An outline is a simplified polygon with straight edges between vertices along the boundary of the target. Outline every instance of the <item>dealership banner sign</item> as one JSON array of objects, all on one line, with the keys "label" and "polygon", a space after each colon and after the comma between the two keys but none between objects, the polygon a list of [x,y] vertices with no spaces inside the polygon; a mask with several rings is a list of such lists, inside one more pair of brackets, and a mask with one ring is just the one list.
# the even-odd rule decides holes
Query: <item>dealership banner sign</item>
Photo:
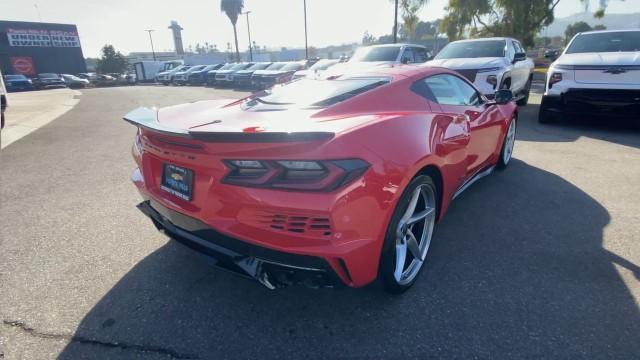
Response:
[{"label": "dealership banner sign", "polygon": [[24,29],[7,29],[7,34],[9,45],[16,47],[80,47],[80,43],[78,33],[70,31],[46,30]]}]

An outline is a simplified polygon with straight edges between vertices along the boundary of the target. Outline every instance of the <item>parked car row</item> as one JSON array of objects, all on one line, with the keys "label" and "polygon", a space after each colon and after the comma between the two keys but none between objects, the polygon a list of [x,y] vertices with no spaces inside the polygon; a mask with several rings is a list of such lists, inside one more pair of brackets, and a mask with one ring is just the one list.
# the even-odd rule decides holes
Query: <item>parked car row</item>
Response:
[{"label": "parked car row", "polygon": [[332,68],[336,68],[336,74],[370,66],[380,66],[392,64],[414,64],[423,63],[431,59],[432,55],[424,46],[409,44],[392,44],[367,47],[360,49],[351,58],[343,57],[339,59],[318,59],[302,61],[276,62],[252,62],[189,66],[185,65],[156,74],[156,82],[166,85],[201,85],[221,87],[264,89],[279,84],[302,78],[322,78],[324,73]]},{"label": "parked car row", "polygon": [[108,74],[80,73],[75,75],[69,74],[45,73],[41,73],[32,78],[19,74],[5,75],[3,78],[8,92],[19,91],[39,90],[43,89],[69,87],[73,89],[84,88],[91,85],[96,86],[106,86],[129,85],[136,83],[135,74]]},{"label": "parked car row", "polygon": [[283,83],[312,74],[316,75],[331,66],[337,64],[340,60],[320,60],[311,62],[315,65],[309,66],[310,61],[278,62],[249,62],[191,66],[185,65],[160,73],[156,75],[156,82],[166,85],[199,85],[235,88],[252,88],[261,89],[270,87],[278,83]]}]

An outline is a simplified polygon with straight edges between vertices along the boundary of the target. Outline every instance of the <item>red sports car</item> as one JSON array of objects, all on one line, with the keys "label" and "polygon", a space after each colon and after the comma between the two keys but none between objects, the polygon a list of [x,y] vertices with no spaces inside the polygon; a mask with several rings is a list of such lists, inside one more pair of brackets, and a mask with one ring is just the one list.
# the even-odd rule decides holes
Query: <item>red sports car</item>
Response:
[{"label": "red sports car", "polygon": [[174,239],[214,258],[219,267],[253,278],[271,289],[292,284],[361,287],[379,278],[389,292],[401,293],[413,285],[426,260],[435,224],[443,217],[451,201],[474,181],[509,163],[515,140],[517,112],[510,90],[500,90],[493,101],[487,100],[471,83],[453,71],[442,68],[403,65],[343,76],[330,80],[299,80],[235,102],[203,101],[159,109],[139,108],[124,117],[138,129],[132,153],[138,166],[131,178],[145,200],[137,206],[162,231]]}]

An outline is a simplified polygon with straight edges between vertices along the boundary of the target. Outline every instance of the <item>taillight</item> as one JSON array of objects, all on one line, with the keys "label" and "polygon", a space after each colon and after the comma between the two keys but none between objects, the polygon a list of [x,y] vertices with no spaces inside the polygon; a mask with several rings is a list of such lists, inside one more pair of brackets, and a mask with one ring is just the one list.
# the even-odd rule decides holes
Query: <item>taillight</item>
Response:
[{"label": "taillight", "polygon": [[132,154],[135,162],[139,165],[140,165],[142,152],[143,151],[142,138],[142,133],[140,128],[138,128],[136,134],[133,147],[132,150]]},{"label": "taillight", "polygon": [[550,88],[555,84],[563,80],[562,74],[560,73],[552,73],[549,79],[549,88]]},{"label": "taillight", "polygon": [[276,83],[279,84],[286,83],[290,81],[292,77],[292,75],[285,75],[276,79]]},{"label": "taillight", "polygon": [[222,183],[241,186],[306,191],[332,191],[353,181],[362,175],[371,166],[366,162],[359,159],[350,159],[348,160],[312,161],[300,160],[225,160],[224,162],[229,170]]}]

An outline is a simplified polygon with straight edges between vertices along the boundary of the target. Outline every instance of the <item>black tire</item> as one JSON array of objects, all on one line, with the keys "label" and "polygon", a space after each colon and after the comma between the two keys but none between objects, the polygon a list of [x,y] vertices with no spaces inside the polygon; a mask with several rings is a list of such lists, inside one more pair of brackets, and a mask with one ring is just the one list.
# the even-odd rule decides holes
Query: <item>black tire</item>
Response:
[{"label": "black tire", "polygon": [[[498,161],[496,165],[496,169],[502,170],[506,168],[510,162],[511,158],[511,153],[508,160],[505,160],[505,149],[507,144],[508,128],[504,138],[503,141]],[[515,127],[514,131],[517,133],[517,117],[515,114],[514,116],[509,124],[510,127],[512,123],[513,123]],[[514,137],[514,141],[515,143],[515,139]]]},{"label": "black tire", "polygon": [[406,210],[411,200],[412,195],[417,188],[422,185],[426,185],[431,187],[438,200],[439,196],[436,185],[430,176],[424,175],[419,175],[411,181],[403,193],[396,207],[386,232],[383,248],[380,261],[378,276],[386,292],[393,294],[402,294],[413,286],[426,265],[426,261],[419,270],[417,275],[408,284],[399,284],[394,277],[395,264],[396,260],[395,253],[396,231],[400,221]]},{"label": "black tire", "polygon": [[528,101],[532,84],[532,77],[530,77],[527,82],[523,96],[523,97],[518,100],[517,100],[516,104],[519,106],[526,106],[528,103]]},{"label": "black tire", "polygon": [[511,79],[509,78],[505,78],[501,84],[499,88],[500,89],[510,89],[511,81]]}]

